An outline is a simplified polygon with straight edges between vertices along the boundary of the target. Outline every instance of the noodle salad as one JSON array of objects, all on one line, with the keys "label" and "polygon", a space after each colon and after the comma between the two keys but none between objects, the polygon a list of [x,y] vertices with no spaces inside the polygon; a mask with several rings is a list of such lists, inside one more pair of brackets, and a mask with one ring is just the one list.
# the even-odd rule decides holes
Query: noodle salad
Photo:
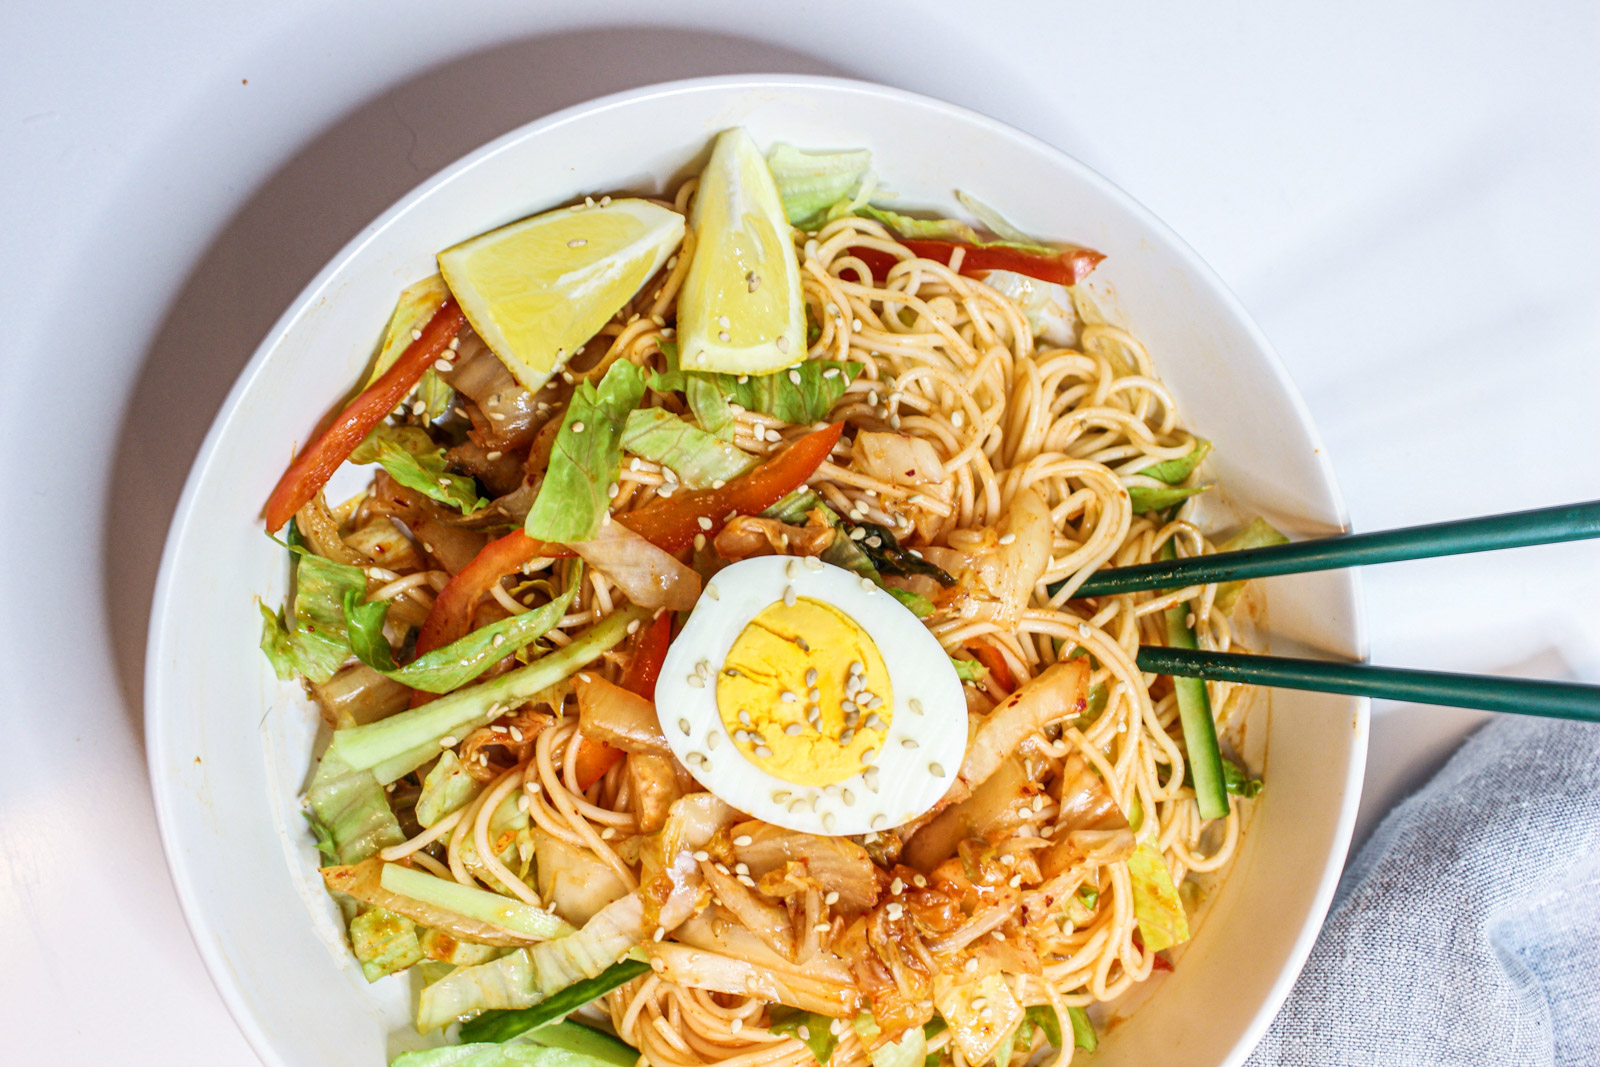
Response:
[{"label": "noodle salad", "polygon": [[[546,1063],[550,1066],[998,1067],[1095,1048],[1107,1005],[1151,977],[1189,937],[1203,877],[1223,869],[1238,845],[1243,804],[1262,788],[1218,743],[1248,693],[1243,687],[1142,674],[1133,660],[1141,642],[1229,649],[1239,583],[1088,599],[1074,593],[1096,569],[1280,541],[1259,518],[1217,546],[1192,518],[1208,443],[1188,431],[1138,339],[1104,319],[1084,284],[1101,254],[1032,240],[972,196],[957,195],[979,225],[886,208],[867,152],[761,151],[737,128],[718,136],[704,171],[663,199],[603,195],[534,215],[440,252],[440,273],[404,290],[355,398],[300,452],[268,500],[265,525],[289,549],[293,588],[281,611],[263,605],[263,649],[280,678],[304,683],[332,734],[306,789],[307,816],[365,979],[414,978],[417,1031],[448,1042],[399,1055],[396,1067]],[[354,464],[366,486],[350,499],[329,500],[329,479]]]}]

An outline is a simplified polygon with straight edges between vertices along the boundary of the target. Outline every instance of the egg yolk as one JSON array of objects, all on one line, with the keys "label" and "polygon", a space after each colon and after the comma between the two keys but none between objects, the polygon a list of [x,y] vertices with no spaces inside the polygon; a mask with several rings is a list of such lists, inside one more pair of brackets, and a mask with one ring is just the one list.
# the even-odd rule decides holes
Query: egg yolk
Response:
[{"label": "egg yolk", "polygon": [[857,775],[880,751],[891,720],[892,694],[887,669],[874,641],[855,621],[832,606],[810,598],[797,598],[793,604],[774,602],[757,614],[736,638],[717,677],[716,697],[720,718],[742,754],[766,772],[793,784],[819,786],[836,783]]}]

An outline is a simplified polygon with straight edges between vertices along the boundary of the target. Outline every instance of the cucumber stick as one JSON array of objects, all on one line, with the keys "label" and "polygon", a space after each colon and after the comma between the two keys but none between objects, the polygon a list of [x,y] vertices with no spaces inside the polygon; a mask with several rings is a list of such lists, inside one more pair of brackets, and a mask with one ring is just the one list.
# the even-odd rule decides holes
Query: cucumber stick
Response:
[{"label": "cucumber stick", "polygon": [[[1197,678],[1173,676],[1187,756],[1201,816],[1206,819],[1225,818],[1229,811],[1223,764],[1205,681]],[[1192,609],[1187,601],[1167,609],[1164,614],[1167,645],[1171,647],[1194,649],[1198,647],[1197,639],[1187,620]],[[1176,559],[1173,542],[1169,539],[1161,548],[1160,559]]]}]

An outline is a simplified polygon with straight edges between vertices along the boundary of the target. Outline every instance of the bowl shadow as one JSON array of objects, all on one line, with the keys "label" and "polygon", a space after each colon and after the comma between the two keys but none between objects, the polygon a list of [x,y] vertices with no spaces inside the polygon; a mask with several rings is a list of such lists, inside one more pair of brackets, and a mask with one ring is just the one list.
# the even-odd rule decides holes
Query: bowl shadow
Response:
[{"label": "bowl shadow", "polygon": [[471,150],[525,123],[595,97],[664,81],[707,75],[771,72],[861,77],[818,57],[752,39],[677,28],[636,26],[578,31],[527,38],[466,55],[429,69],[366,100],[309,141],[261,184],[217,233],[173,297],[146,353],[119,427],[102,533],[102,560],[110,636],[128,727],[142,750],[145,653],[156,576],[174,510],[198,449],[234,381],[280,313],[353,235],[418,183]]}]

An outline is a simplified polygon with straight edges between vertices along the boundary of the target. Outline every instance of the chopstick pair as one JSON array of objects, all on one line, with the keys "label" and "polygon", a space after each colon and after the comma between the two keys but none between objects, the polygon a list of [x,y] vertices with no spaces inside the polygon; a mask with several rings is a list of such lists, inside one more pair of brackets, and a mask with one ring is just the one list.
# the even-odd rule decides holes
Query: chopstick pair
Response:
[{"label": "chopstick pair", "polygon": [[[1109,569],[1092,575],[1073,595],[1083,597],[1152,590],[1528,546],[1600,537],[1600,500],[1591,502],[1365,534],[1350,534],[1272,546]],[[1231,681],[1600,723],[1600,686],[1593,685],[1390,668],[1368,665],[1142,645],[1136,659],[1141,670],[1210,680]]]}]

